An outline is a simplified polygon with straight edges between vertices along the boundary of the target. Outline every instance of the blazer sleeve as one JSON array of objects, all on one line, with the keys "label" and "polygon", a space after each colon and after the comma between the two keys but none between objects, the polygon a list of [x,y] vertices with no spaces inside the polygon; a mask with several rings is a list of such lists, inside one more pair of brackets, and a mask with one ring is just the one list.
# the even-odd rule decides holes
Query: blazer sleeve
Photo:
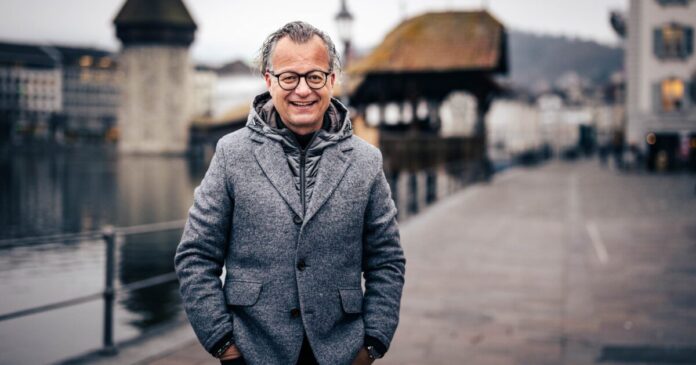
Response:
[{"label": "blazer sleeve", "polygon": [[365,293],[363,303],[363,316],[366,338],[372,337],[380,341],[384,346],[385,352],[389,346],[398,325],[400,304],[405,274],[405,258],[400,243],[400,237],[396,217],[397,211],[385,176],[382,167],[380,154],[379,163],[379,170],[372,183],[368,203],[365,214],[363,238],[363,255],[362,266],[365,283]]},{"label": "blazer sleeve", "polygon": [[188,213],[188,217],[181,240],[177,248],[174,261],[180,285],[180,291],[187,316],[199,340],[205,349],[215,356],[222,345],[232,337],[232,319],[228,312],[220,277],[224,264],[230,232],[234,202],[232,190],[229,186],[222,143],[219,141],[209,167],[201,183],[194,191],[194,202]]}]

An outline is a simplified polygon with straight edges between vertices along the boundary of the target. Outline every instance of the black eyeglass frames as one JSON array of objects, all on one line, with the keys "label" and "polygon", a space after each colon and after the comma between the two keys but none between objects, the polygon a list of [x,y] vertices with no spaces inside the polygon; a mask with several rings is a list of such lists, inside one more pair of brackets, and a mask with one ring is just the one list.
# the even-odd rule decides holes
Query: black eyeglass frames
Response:
[{"label": "black eyeglass frames", "polygon": [[266,70],[269,74],[277,79],[279,85],[283,90],[290,91],[294,90],[299,84],[301,78],[304,78],[309,87],[314,90],[319,89],[325,86],[331,72],[327,72],[320,70],[313,70],[303,74],[301,74],[291,71],[287,71],[276,75],[272,70]]}]

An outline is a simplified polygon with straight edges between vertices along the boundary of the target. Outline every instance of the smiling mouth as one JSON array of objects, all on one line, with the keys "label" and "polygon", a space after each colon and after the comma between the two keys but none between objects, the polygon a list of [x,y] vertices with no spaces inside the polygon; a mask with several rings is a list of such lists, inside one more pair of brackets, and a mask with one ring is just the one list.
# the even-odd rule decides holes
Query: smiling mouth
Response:
[{"label": "smiling mouth", "polygon": [[313,105],[317,103],[317,101],[303,102],[291,101],[290,104],[296,107],[308,107]]}]

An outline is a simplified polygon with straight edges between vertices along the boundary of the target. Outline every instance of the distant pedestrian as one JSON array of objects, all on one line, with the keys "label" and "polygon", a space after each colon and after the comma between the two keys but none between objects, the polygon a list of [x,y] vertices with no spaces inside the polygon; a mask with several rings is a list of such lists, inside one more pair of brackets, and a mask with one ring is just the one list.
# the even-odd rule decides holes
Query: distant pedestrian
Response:
[{"label": "distant pedestrian", "polygon": [[609,152],[611,148],[611,141],[610,134],[606,133],[600,133],[598,137],[599,153],[599,157],[601,166],[606,167],[607,163]]},{"label": "distant pedestrian", "polygon": [[599,146],[599,153],[600,163],[602,167],[606,167],[607,165],[610,147],[608,145],[604,144]]},{"label": "distant pedestrian", "polygon": [[612,152],[614,157],[615,167],[619,170],[624,170],[624,138],[623,133],[619,131],[614,131],[612,138]]},{"label": "distant pedestrian", "polygon": [[[325,33],[304,22],[293,22],[272,33],[263,44],[260,63],[268,91],[256,97],[245,128],[220,138],[208,172],[194,194],[194,201],[175,259],[185,311],[202,345],[224,364],[268,365],[273,364],[369,364],[386,353],[397,327],[405,267],[396,218],[396,209],[382,169],[382,158],[379,150],[353,135],[347,109],[331,95],[339,66],[335,45]],[[224,285],[219,282],[223,266],[226,270]],[[365,293],[361,288],[361,273],[364,278]]]}]

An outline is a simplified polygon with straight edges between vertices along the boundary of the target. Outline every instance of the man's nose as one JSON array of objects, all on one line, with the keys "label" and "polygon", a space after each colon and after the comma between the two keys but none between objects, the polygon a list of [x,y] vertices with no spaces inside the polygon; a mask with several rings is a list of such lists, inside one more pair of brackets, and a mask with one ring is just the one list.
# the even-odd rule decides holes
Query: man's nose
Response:
[{"label": "man's nose", "polygon": [[303,96],[309,95],[311,93],[311,89],[308,85],[305,77],[301,77],[297,86],[294,91],[297,94]]}]

